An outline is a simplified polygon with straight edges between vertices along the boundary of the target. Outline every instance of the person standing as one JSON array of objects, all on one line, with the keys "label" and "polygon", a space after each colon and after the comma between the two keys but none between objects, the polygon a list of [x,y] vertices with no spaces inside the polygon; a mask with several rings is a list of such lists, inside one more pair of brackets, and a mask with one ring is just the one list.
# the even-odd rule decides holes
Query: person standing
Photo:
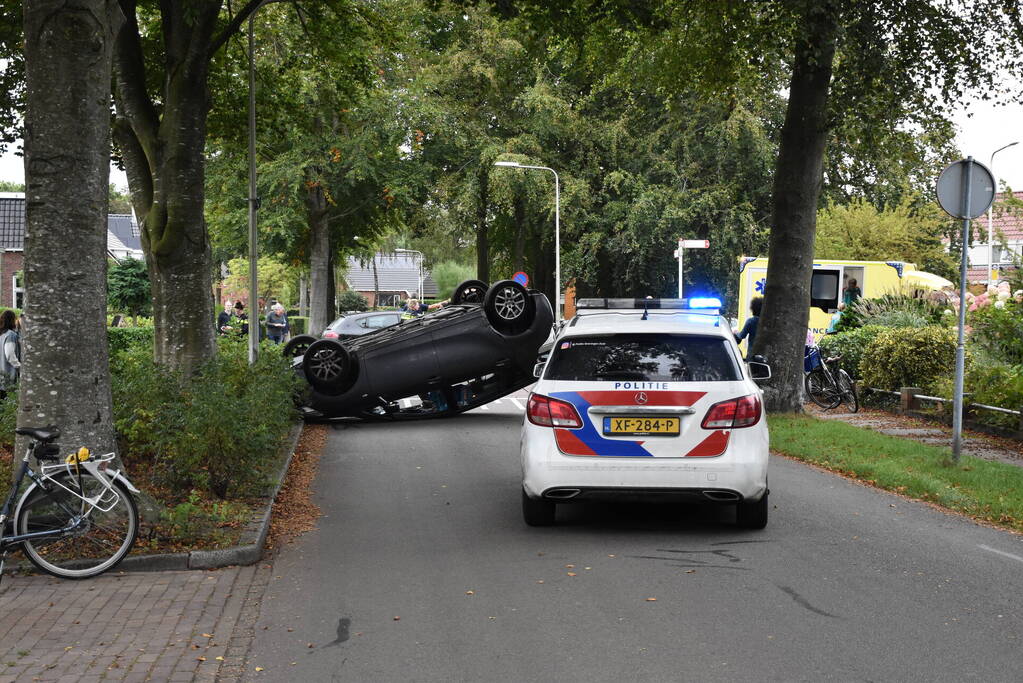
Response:
[{"label": "person standing", "polygon": [[763,297],[755,297],[750,302],[750,309],[751,315],[746,321],[741,331],[736,330],[732,330],[737,343],[747,338],[747,356],[749,356],[749,351],[752,347],[756,336],[759,321],[759,317],[762,311],[763,301]]},{"label": "person standing", "polygon": [[217,324],[217,330],[219,334],[227,334],[233,330],[232,320],[234,308],[232,302],[228,300],[224,305],[224,310],[218,315]]},{"label": "person standing", "polygon": [[290,331],[290,327],[283,304],[275,303],[266,317],[267,335],[271,342],[275,344],[281,344]]},{"label": "person standing", "polygon": [[21,353],[20,336],[17,330],[17,319],[13,311],[5,310],[0,316],[0,400],[6,399],[8,391],[12,391],[18,381],[21,363],[20,359]]},{"label": "person standing", "polygon": [[857,300],[862,297],[862,291],[859,287],[856,278],[850,278],[847,287],[844,288],[843,293],[843,303],[847,306],[851,305]]},{"label": "person standing", "polygon": [[245,312],[245,304],[240,300],[234,303],[234,316],[240,323],[240,333],[243,337],[248,334],[248,316]]}]

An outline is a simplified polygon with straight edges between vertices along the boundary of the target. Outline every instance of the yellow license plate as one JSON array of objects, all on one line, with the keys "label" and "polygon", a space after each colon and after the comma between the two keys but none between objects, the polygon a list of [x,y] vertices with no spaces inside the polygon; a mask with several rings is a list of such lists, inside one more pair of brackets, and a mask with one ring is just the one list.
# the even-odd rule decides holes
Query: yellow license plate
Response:
[{"label": "yellow license plate", "polygon": [[609,435],[662,435],[671,436],[680,434],[680,417],[622,417],[613,416],[603,418],[603,433]]}]

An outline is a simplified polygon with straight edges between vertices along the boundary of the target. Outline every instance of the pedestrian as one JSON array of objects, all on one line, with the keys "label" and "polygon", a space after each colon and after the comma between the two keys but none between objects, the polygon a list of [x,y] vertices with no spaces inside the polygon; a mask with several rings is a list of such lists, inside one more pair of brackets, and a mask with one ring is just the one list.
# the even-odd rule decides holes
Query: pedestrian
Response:
[{"label": "pedestrian", "polygon": [[750,302],[750,307],[751,315],[746,321],[741,331],[733,329],[732,331],[738,343],[747,338],[747,357],[752,348],[756,336],[760,314],[761,314],[763,303],[763,297],[755,297]]},{"label": "pedestrian", "polygon": [[862,292],[858,285],[856,278],[850,278],[847,285],[843,291],[843,302],[847,306],[853,303],[862,296]]},{"label": "pedestrian", "polygon": [[827,329],[825,334],[835,334],[837,331],[836,327],[840,321],[846,307],[845,302],[840,302],[837,307],[837,309],[830,321],[829,327]]},{"label": "pedestrian", "polygon": [[409,298],[401,308],[401,319],[411,319],[425,315],[427,312],[442,308],[450,303],[450,299],[428,305],[424,302],[421,302],[414,298]]},{"label": "pedestrian", "polygon": [[240,333],[243,337],[248,334],[249,326],[247,321],[249,316],[245,312],[245,304],[240,300],[234,303],[234,316],[240,323]]},{"label": "pedestrian", "polygon": [[271,342],[275,344],[281,344],[290,330],[290,326],[283,305],[279,303],[275,303],[266,317],[267,335]]},{"label": "pedestrian", "polygon": [[21,348],[18,321],[13,311],[5,310],[0,316],[0,400],[6,399],[8,391],[13,390],[18,381],[21,363]]},{"label": "pedestrian", "polygon": [[230,332],[234,329],[232,322],[234,311],[232,302],[228,300],[224,305],[224,310],[218,314],[217,325],[217,330],[219,334],[226,334]]}]

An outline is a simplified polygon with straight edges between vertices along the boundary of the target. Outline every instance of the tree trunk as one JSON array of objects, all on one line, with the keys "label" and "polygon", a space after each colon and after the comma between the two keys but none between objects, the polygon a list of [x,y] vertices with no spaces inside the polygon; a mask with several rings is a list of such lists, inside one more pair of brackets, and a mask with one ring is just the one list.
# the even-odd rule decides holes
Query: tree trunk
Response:
[{"label": "tree trunk", "polygon": [[318,336],[334,319],[334,294],[331,287],[332,281],[331,269],[332,265],[330,231],[326,220],[327,202],[321,186],[315,185],[308,188],[306,195],[306,207],[311,236],[310,241],[310,290],[309,333]]},{"label": "tree trunk", "polygon": [[64,452],[83,445],[100,454],[115,450],[106,325],[106,254],[110,129],[109,109],[112,50],[122,15],[114,0],[79,0],[74,3],[27,0],[24,11],[26,81],[25,154],[27,208],[24,273],[26,290],[18,426],[58,425]]},{"label": "tree trunk", "polygon": [[299,314],[302,318],[308,316],[308,309],[309,305],[308,298],[308,286],[306,278],[304,274],[299,277]]},{"label": "tree trunk", "polygon": [[803,382],[803,355],[808,319],[817,209],[823,173],[822,164],[827,132],[827,108],[838,23],[838,12],[834,2],[802,1],[803,29],[796,42],[788,105],[782,131],[773,189],[774,202],[769,250],[769,262],[763,309],[752,353],[765,355],[771,363],[773,378],[764,388],[767,410],[779,412],[798,412],[802,410]]},{"label": "tree trunk", "polygon": [[478,178],[478,188],[476,225],[477,279],[490,283],[490,270],[489,237],[487,223],[487,217],[489,210],[489,168],[484,168],[479,171]]},{"label": "tree trunk", "polygon": [[120,0],[127,19],[117,38],[114,60],[117,114],[115,138],[125,163],[133,205],[140,222],[141,240],[151,278],[155,335],[154,359],[163,365],[189,373],[215,353],[211,252],[204,216],[204,161],[207,116],[209,107],[207,88],[209,51],[221,3],[209,2],[194,10],[180,4],[168,4],[162,11],[166,74],[163,82],[161,116],[146,91],[146,74],[134,0]]}]

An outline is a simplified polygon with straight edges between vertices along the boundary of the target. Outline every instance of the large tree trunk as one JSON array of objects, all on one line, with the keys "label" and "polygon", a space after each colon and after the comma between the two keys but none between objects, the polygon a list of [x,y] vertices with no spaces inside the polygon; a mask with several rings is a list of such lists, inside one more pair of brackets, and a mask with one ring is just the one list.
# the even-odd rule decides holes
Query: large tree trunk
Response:
[{"label": "large tree trunk", "polygon": [[802,408],[803,382],[803,355],[808,319],[817,209],[822,179],[822,164],[827,132],[827,108],[838,23],[838,11],[833,1],[802,0],[803,28],[796,40],[794,60],[787,111],[782,131],[773,189],[774,203],[769,250],[769,262],[763,309],[752,353],[766,355],[772,366],[773,380],[764,386],[766,407],[776,412],[799,412]]},{"label": "large tree trunk", "polygon": [[25,153],[27,211],[24,267],[26,296],[18,426],[58,425],[65,450],[84,445],[101,454],[115,449],[106,327],[106,251],[110,130],[109,110],[112,49],[122,16],[115,0],[79,0],[74,3],[27,0],[24,10],[26,80]]},{"label": "large tree trunk", "polygon": [[489,168],[483,168],[478,173],[478,186],[476,226],[477,278],[489,284],[490,278],[490,260],[489,237],[487,222],[487,218],[489,211]]},{"label": "large tree trunk", "polygon": [[145,67],[135,10],[135,0],[120,0],[127,20],[118,36],[114,59],[117,114],[115,137],[125,162],[134,209],[140,221],[141,239],[151,277],[156,344],[154,351],[156,362],[189,373],[215,353],[214,315],[210,245],[204,219],[204,151],[209,103],[207,84],[210,50],[220,2],[207,2],[198,9],[168,4],[162,11],[166,71],[162,93],[162,115],[158,113],[146,89]]},{"label": "large tree trunk", "polygon": [[332,269],[333,261],[329,226],[326,219],[327,203],[322,187],[316,185],[308,188],[306,195],[306,206],[310,235],[310,290],[309,333],[318,336],[335,318]]},{"label": "large tree trunk", "polygon": [[304,274],[299,277],[299,316],[304,317],[308,316],[308,287],[306,277]]}]

